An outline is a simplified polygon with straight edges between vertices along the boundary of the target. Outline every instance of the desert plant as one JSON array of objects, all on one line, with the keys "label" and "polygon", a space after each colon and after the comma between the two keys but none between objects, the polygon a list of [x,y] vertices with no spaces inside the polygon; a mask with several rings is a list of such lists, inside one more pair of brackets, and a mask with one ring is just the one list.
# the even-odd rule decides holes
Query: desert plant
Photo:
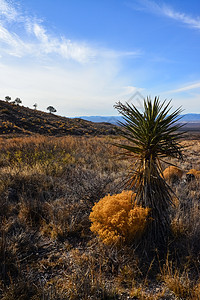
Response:
[{"label": "desert plant", "polygon": [[133,200],[135,196],[131,191],[123,191],[122,193],[111,196],[109,195],[102,198],[99,202],[95,204],[90,215],[90,219],[92,223],[90,230],[99,235],[99,236],[105,244],[111,244],[123,242],[132,241],[139,238],[145,230],[147,222],[147,217],[149,212],[149,208],[142,208],[141,206],[133,205]]},{"label": "desert plant", "polygon": [[172,203],[172,196],[170,192],[170,188],[164,179],[162,175],[161,161],[166,157],[183,159],[182,152],[182,146],[178,143],[183,132],[176,132],[182,125],[175,123],[179,120],[180,108],[170,113],[170,102],[164,102],[162,104],[157,96],[153,102],[149,96],[144,102],[144,111],[141,112],[132,104],[118,102],[115,107],[122,115],[125,123],[119,122],[120,126],[119,131],[120,135],[130,142],[129,144],[123,143],[115,145],[125,150],[124,154],[134,160],[130,170],[128,183],[130,184],[131,188],[135,188],[136,192],[136,202],[143,207],[151,208],[151,216],[153,220],[148,228],[149,228],[146,241],[153,247],[166,245],[170,230],[170,225],[169,210]]}]

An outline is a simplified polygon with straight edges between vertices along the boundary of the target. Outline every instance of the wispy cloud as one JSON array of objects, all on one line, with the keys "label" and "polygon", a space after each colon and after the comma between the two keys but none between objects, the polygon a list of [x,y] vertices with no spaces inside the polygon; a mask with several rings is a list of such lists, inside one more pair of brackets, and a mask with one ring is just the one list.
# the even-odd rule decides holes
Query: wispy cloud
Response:
[{"label": "wispy cloud", "polygon": [[[8,7],[6,7],[4,1],[1,0],[0,5],[0,12],[4,18],[0,23],[0,48],[1,54],[6,54],[21,57],[29,55],[36,56],[41,56],[51,54],[56,54],[66,59],[71,59],[80,63],[84,63],[92,59],[96,54],[94,50],[90,47],[82,42],[75,42],[70,40],[63,37],[55,37],[51,36],[40,22],[30,17],[18,18],[15,12],[11,19],[10,14],[12,14],[12,9],[8,10]],[[17,32],[13,32],[10,28],[9,24],[11,21],[15,23],[21,23],[21,28],[25,28],[27,32],[23,32],[23,38],[19,36]]]},{"label": "wispy cloud", "polygon": [[80,63],[84,63],[93,59],[96,55],[95,50],[91,47],[87,45],[82,42],[73,42],[70,40],[63,37],[58,38],[53,36],[49,35],[45,29],[42,25],[37,23],[33,23],[31,30],[30,27],[30,23],[29,26],[29,31],[36,37],[37,41],[35,45],[33,46],[37,46],[37,54],[57,54],[66,59],[71,59],[76,61]]},{"label": "wispy cloud", "polygon": [[192,28],[195,28],[200,29],[200,18],[194,18],[184,13],[174,11],[173,9],[165,5],[164,5],[162,9],[162,11],[164,15],[177,21],[179,21],[187,25]]},{"label": "wispy cloud", "polygon": [[194,83],[188,84],[182,87],[172,90],[165,92],[168,93],[179,93],[188,91],[196,89],[199,89],[200,87],[200,82],[198,82]]},{"label": "wispy cloud", "polygon": [[[0,53],[21,57],[29,55],[40,57],[38,56],[58,55],[62,58],[75,61],[82,64],[83,63],[92,62],[102,57],[111,58],[116,58],[126,56],[136,56],[141,55],[141,51],[138,50],[129,52],[117,51],[110,49],[101,49],[94,46],[83,41],[73,41],[66,37],[49,34],[42,21],[32,17],[31,15],[24,15],[20,8],[15,8],[12,3],[5,0],[0,0]],[[23,31],[23,34],[18,34],[17,29],[13,31],[14,26],[9,26],[14,23],[18,23],[16,27]]]},{"label": "wispy cloud", "polygon": [[183,12],[177,11],[175,10],[170,6],[164,3],[158,4],[157,2],[148,0],[139,0],[137,1],[132,2],[134,3],[129,3],[129,7],[130,5],[133,9],[140,10],[145,10],[155,14],[162,15],[169,18],[173,19],[186,25],[187,25],[192,28],[200,29],[200,17],[193,17]]},{"label": "wispy cloud", "polygon": [[14,21],[12,20],[16,21],[18,19],[19,15],[19,14],[12,4],[7,1],[3,0],[0,0],[0,11],[1,21],[3,17],[6,18],[7,21]]}]

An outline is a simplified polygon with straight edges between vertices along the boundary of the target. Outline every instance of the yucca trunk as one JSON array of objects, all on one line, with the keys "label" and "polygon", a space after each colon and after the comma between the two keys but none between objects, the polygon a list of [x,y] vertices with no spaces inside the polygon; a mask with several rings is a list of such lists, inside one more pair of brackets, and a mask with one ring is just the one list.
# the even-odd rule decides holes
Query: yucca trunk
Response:
[{"label": "yucca trunk", "polygon": [[172,197],[170,192],[170,188],[160,174],[159,168],[156,162],[156,160],[151,157],[143,159],[143,160],[139,170],[136,170],[137,178],[137,184],[134,188],[136,192],[136,199],[137,203],[143,207],[151,208],[150,215],[150,221],[147,230],[146,234],[147,242],[151,241],[151,246],[154,247],[160,245],[166,245],[167,240],[170,233],[170,210],[172,203]]}]

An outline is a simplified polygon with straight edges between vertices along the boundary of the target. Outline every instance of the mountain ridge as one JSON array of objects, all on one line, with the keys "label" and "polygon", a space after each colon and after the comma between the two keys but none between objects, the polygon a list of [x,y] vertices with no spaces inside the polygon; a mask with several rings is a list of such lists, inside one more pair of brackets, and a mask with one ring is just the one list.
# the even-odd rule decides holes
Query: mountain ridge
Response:
[{"label": "mountain ridge", "polygon": [[[84,120],[91,121],[96,123],[101,122],[105,122],[113,124],[117,124],[118,121],[123,121],[123,117],[121,116],[81,116],[78,118],[80,118]],[[200,114],[192,113],[187,113],[189,114],[180,115],[181,119],[180,118],[180,123],[190,122],[193,123],[200,123]]]}]

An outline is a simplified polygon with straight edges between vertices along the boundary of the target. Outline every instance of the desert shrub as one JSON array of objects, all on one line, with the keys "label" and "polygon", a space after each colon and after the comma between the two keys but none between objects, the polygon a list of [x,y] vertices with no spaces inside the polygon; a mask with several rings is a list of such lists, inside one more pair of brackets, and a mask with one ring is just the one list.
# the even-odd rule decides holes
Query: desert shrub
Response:
[{"label": "desert shrub", "polygon": [[191,169],[186,173],[189,174],[196,174],[196,172],[199,172],[195,169]]},{"label": "desert shrub", "polygon": [[190,169],[186,174],[186,180],[189,181],[196,179],[199,180],[200,178],[200,171],[198,171],[195,169]]},{"label": "desert shrub", "polygon": [[183,175],[184,171],[179,168],[175,166],[171,166],[167,167],[163,172],[163,175],[165,179],[166,180],[170,182],[171,183],[175,183],[179,181]]},{"label": "desert shrub", "polygon": [[147,222],[147,217],[149,212],[149,208],[143,208],[134,204],[133,206],[133,200],[135,196],[132,191],[123,191],[122,193],[113,195],[114,196],[109,195],[102,198],[99,202],[95,204],[90,215],[90,220],[92,221],[91,230],[99,236],[105,244],[111,244],[115,243],[132,241],[134,239],[138,239],[143,233],[145,229]]}]

